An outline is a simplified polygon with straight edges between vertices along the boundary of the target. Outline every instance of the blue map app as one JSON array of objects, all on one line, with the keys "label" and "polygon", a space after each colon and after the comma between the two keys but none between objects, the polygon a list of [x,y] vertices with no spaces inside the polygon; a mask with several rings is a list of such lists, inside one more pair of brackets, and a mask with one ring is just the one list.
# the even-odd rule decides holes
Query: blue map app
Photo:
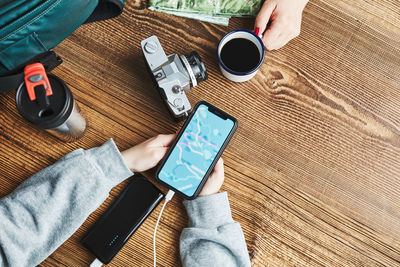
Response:
[{"label": "blue map app", "polygon": [[193,196],[193,195],[216,156],[218,152],[234,126],[234,122],[230,118],[225,119],[218,116],[208,110],[208,106],[201,104],[198,108],[184,132],[181,136],[162,168],[159,174],[158,178],[188,196]]}]

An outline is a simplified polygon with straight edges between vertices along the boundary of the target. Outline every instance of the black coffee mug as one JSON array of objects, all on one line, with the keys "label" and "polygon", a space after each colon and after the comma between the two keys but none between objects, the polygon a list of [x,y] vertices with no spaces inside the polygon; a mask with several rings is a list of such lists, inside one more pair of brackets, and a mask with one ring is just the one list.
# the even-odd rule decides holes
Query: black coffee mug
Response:
[{"label": "black coffee mug", "polygon": [[226,34],[220,41],[218,46],[217,53],[220,68],[223,75],[230,80],[237,82],[243,82],[248,80],[255,76],[255,75],[262,64],[265,56],[265,48],[261,38],[251,31],[243,29],[237,29]]}]

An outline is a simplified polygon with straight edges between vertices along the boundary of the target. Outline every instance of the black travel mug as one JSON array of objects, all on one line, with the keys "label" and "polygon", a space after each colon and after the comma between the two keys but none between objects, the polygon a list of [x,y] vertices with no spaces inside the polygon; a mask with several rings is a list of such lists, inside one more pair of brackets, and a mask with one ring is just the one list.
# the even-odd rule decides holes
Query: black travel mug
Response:
[{"label": "black travel mug", "polygon": [[44,87],[38,86],[34,88],[36,99],[31,101],[25,82],[21,84],[16,93],[16,105],[19,112],[25,119],[39,128],[45,130],[65,142],[74,142],[83,136],[87,128],[87,120],[80,114],[80,109],[75,101],[71,92],[65,83],[56,76],[49,74],[47,75],[52,91],[52,95],[46,95],[46,91]]}]

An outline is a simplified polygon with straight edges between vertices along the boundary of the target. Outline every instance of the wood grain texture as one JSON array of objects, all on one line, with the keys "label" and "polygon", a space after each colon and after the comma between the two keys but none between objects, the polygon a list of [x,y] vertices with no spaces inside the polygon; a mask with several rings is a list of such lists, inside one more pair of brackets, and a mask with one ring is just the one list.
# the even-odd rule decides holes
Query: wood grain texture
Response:
[{"label": "wood grain texture", "polygon": [[[216,56],[217,41],[228,31],[238,28],[252,28],[252,19],[232,19],[229,28],[148,11],[144,1],[127,1],[124,13],[116,19],[82,26],[55,49],[65,62],[53,72],[68,84],[89,121],[89,129],[85,137],[75,143],[65,144],[45,133],[34,129],[19,116],[15,107],[14,92],[0,96],[0,168],[1,172],[0,195],[5,196],[28,177],[76,148],[92,148],[113,137],[120,149],[125,149],[159,133],[174,133],[180,126],[172,122],[146,70],[140,47],[140,41],[152,35],[158,36],[167,54],[198,51],[207,67],[209,79],[191,90],[188,97],[192,103],[205,99],[238,118],[239,129],[224,154],[226,177],[223,189],[229,192],[233,218],[242,225],[253,266],[323,266],[400,266],[400,1],[351,1],[311,0],[304,11],[301,35],[280,50],[267,53],[265,63],[253,80],[240,84],[227,81],[219,71]],[[167,206],[158,231],[158,260],[160,266],[180,266],[178,246],[179,234],[186,224],[187,218],[180,198],[176,197]],[[94,258],[78,241],[125,186],[125,182],[112,190],[109,198],[87,220],[74,235],[40,265],[45,266],[87,266]],[[152,266],[152,233],[159,207],[133,236],[109,266]],[[144,174],[152,180],[153,170]]]}]

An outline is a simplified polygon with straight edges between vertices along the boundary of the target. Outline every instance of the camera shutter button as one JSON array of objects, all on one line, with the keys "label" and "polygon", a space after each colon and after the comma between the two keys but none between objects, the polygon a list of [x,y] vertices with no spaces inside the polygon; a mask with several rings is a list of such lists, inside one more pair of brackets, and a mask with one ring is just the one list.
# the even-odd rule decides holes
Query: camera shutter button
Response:
[{"label": "camera shutter button", "polygon": [[173,86],[172,89],[173,93],[177,94],[181,92],[182,89],[181,86],[177,85]]},{"label": "camera shutter button", "polygon": [[150,41],[146,42],[146,43],[144,47],[147,53],[152,54],[156,53],[158,49],[158,44],[153,41]]}]

